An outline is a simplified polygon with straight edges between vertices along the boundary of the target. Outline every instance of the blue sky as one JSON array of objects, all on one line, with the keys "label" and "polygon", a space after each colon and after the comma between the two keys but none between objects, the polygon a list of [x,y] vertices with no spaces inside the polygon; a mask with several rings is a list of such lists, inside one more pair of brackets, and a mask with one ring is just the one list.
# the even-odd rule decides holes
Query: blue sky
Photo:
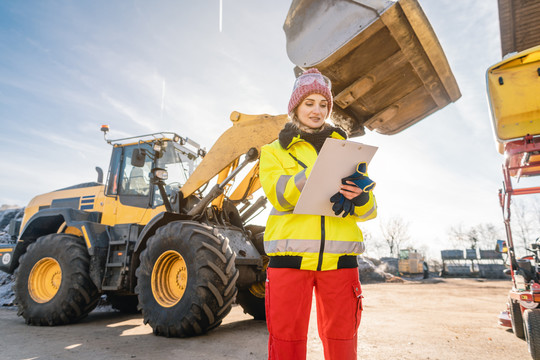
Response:
[{"label": "blue sky", "polygon": [[[160,131],[174,131],[197,141],[208,149],[221,133],[230,126],[229,115],[233,110],[251,114],[285,114],[294,77],[292,64],[287,57],[283,27],[290,1],[223,1],[223,26],[219,32],[219,1],[60,1],[39,1],[0,1],[0,130],[2,146],[0,188],[0,204],[25,205],[34,195],[96,179],[95,165],[107,169],[110,151],[99,129],[103,123],[111,126],[111,139]],[[487,105],[484,76],[487,68],[501,59],[497,1],[441,0],[419,0],[437,35],[460,87],[462,98],[398,135],[386,136],[371,133],[355,140],[380,147],[371,165],[370,176],[377,181],[376,193],[379,205],[379,219],[366,227],[376,237],[380,222],[399,215],[408,223],[411,244],[430,248],[433,253],[448,245],[448,228],[461,224],[466,227],[482,223],[502,224],[497,192],[500,187],[502,156],[496,152]]]}]

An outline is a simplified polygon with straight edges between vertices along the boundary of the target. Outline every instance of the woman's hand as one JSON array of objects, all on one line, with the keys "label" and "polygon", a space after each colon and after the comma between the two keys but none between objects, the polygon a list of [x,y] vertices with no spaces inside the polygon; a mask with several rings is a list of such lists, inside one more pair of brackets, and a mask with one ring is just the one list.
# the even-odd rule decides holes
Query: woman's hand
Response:
[{"label": "woman's hand", "polygon": [[350,200],[360,195],[363,191],[358,187],[351,181],[347,181],[346,180],[347,184],[351,184],[353,185],[341,185],[340,191],[339,192],[346,198]]}]

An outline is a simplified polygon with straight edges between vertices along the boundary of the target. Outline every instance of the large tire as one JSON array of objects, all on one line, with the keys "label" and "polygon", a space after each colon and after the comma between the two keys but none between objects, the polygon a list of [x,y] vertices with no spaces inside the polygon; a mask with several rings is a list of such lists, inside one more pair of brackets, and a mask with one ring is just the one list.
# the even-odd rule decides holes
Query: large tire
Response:
[{"label": "large tire", "polygon": [[147,247],[141,254],[139,267],[136,272],[137,280],[136,292],[139,298],[139,304],[143,312],[144,322],[150,324],[155,334],[168,337],[185,337],[203,334],[220,324],[223,318],[229,313],[237,293],[236,283],[239,273],[235,265],[235,256],[229,245],[229,241],[220,234],[217,229],[191,221],[175,221],[161,227],[148,241]]},{"label": "large tire", "polygon": [[266,320],[265,307],[265,303],[264,292],[262,297],[254,295],[249,289],[243,289],[238,292],[237,303],[241,306],[246,314],[253,316],[255,320]]},{"label": "large tire", "polygon": [[540,309],[526,309],[523,314],[525,336],[532,359],[536,360],[540,360]]},{"label": "large tire", "polygon": [[515,335],[519,338],[524,339],[525,337],[524,329],[523,320],[522,314],[520,306],[518,302],[514,302],[510,297],[508,300],[509,304],[509,308],[510,314],[511,319],[512,329]]},{"label": "large tire", "polygon": [[18,308],[18,315],[23,317],[28,325],[61,325],[76,322],[88,315],[97,305],[99,298],[98,292],[89,275],[89,255],[83,239],[76,236],[65,234],[50,234],[39,238],[29,246],[26,252],[19,260],[20,264],[16,272],[14,289]]},{"label": "large tire", "polygon": [[[265,303],[265,278],[261,283],[255,283],[248,289],[241,289],[238,294],[236,302],[242,307],[245,313],[253,316],[255,320],[266,320]],[[264,251],[264,235],[265,227],[258,225],[247,225],[245,229],[251,231],[252,235],[251,239],[258,252],[263,256],[264,270],[265,273],[269,258]]]}]

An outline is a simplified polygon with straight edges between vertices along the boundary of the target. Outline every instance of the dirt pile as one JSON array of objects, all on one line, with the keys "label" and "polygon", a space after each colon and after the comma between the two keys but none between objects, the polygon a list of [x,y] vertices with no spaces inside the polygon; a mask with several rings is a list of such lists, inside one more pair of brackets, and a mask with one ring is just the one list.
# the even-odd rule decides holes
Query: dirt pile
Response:
[{"label": "dirt pile", "polygon": [[10,237],[8,233],[9,225],[12,220],[21,220],[24,214],[24,208],[19,207],[10,205],[4,205],[6,204],[0,206],[0,243],[7,243],[11,241]]},{"label": "dirt pile", "polygon": [[14,293],[12,289],[14,282],[14,276],[0,271],[0,306],[13,306],[15,297]]},{"label": "dirt pile", "polygon": [[358,259],[359,276],[362,283],[392,282],[403,282],[404,280],[398,277],[391,273],[393,269],[388,263],[375,259],[363,256],[359,256]]},{"label": "dirt pile", "polygon": [[[24,208],[8,205],[0,205],[0,243],[8,243],[12,241],[8,233],[9,225],[12,220],[22,219],[24,212]],[[14,276],[0,271],[0,306],[12,306],[15,298],[14,293],[12,289],[14,281]]]}]

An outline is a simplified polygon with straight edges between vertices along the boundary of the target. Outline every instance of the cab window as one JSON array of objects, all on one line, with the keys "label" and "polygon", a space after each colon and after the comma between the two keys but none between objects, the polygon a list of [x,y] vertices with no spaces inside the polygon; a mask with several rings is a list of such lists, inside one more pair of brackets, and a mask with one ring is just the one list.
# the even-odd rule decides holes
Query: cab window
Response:
[{"label": "cab window", "polygon": [[119,174],[120,172],[121,156],[124,149],[119,147],[114,147],[113,150],[110,163],[109,172],[107,179],[107,186],[106,195],[117,195],[118,193]]},{"label": "cab window", "polygon": [[145,158],[145,163],[143,167],[136,167],[130,164],[134,149],[138,147],[146,147],[151,150],[149,146],[145,145],[135,145],[124,148],[125,154],[124,162],[121,171],[122,180],[119,193],[120,195],[149,196],[151,184],[150,183],[150,173],[152,166],[152,160],[148,157]]},{"label": "cab window", "polygon": [[[170,142],[166,142],[164,146],[165,150],[162,157],[157,160],[157,167],[167,170],[168,178],[165,182],[165,192],[169,195],[174,191],[178,191],[185,183],[195,168],[199,160],[194,156],[186,152],[177,144]],[[153,205],[158,206],[163,205],[163,200],[157,186],[154,190],[154,198]]]}]

